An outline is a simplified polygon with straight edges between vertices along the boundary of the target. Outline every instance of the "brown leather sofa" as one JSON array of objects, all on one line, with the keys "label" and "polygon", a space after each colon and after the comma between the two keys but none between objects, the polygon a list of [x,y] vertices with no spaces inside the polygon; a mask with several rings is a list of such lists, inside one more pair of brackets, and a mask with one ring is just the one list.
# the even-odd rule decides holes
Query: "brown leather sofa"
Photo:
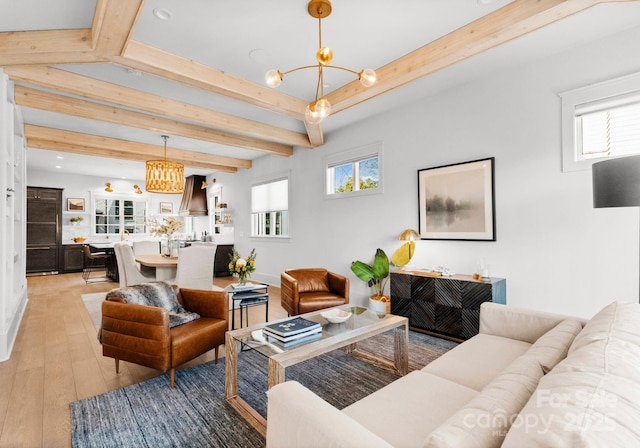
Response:
[{"label": "brown leather sofa", "polygon": [[198,313],[201,317],[188,323],[169,328],[169,312],[163,308],[126,303],[122,297],[110,297],[102,303],[102,319],[101,338],[104,356],[115,358],[116,372],[119,372],[119,361],[122,360],[164,371],[170,370],[170,385],[174,388],[175,368],[215,348],[215,360],[217,364],[219,348],[225,341],[225,333],[228,328],[228,294],[223,291],[184,289],[173,286],[179,302],[186,310]]},{"label": "brown leather sofa", "polygon": [[323,268],[303,268],[284,271],[281,275],[281,303],[284,309],[292,316],[349,303],[349,279],[341,275],[331,272]]}]

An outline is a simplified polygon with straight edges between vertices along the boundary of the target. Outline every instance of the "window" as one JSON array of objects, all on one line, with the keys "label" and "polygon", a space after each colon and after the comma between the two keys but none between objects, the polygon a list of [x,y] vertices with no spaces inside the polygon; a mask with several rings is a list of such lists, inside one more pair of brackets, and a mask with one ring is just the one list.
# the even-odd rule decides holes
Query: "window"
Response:
[{"label": "window", "polygon": [[563,172],[589,168],[593,162],[612,157],[640,154],[640,74],[633,75],[594,85],[561,94],[562,104],[563,160]]},{"label": "window", "polygon": [[142,234],[146,233],[147,210],[147,200],[121,198],[109,196],[110,197],[95,197],[93,203],[93,218],[94,234],[117,235],[126,230],[129,234]]},{"label": "window", "polygon": [[259,184],[253,185],[251,190],[252,224],[252,236],[269,237],[285,237],[289,236],[289,216],[288,207],[289,185],[288,177]]},{"label": "window", "polygon": [[326,197],[342,197],[360,194],[380,193],[382,189],[381,163],[382,155],[382,146],[378,143],[336,154],[326,159]]}]

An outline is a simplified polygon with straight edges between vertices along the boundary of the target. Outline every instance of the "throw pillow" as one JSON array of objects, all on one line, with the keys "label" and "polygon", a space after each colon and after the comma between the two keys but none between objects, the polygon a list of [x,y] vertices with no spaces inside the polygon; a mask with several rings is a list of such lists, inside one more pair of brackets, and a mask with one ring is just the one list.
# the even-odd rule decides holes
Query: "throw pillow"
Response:
[{"label": "throw pillow", "polygon": [[640,321],[640,308],[637,303],[627,303],[616,301],[607,306],[597,313],[585,326],[575,339],[569,350],[569,354],[591,343],[601,340],[606,340],[613,336],[621,339],[636,346],[640,346],[640,333],[636,332]]},{"label": "throw pillow", "polygon": [[201,315],[185,310],[178,301],[174,290],[170,284],[161,281],[134,285],[123,288],[114,289],[107,294],[107,299],[110,297],[122,297],[126,303],[157,307],[169,310],[170,328],[198,319]]},{"label": "throw pillow", "polygon": [[538,339],[529,349],[525,355],[535,358],[541,365],[545,374],[555,367],[560,361],[566,357],[570,346],[582,329],[582,325],[580,321],[573,319],[566,319],[550,330]]}]

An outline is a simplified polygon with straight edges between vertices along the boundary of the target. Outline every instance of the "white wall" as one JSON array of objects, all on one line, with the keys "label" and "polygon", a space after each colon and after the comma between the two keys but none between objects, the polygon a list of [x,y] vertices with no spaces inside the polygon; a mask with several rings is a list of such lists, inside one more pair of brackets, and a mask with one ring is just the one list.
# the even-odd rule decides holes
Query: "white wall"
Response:
[{"label": "white wall", "polygon": [[[640,44],[640,28],[555,56],[503,71],[370,119],[327,136],[326,144],[317,150],[296,149],[293,158],[269,156],[255,160],[252,169],[230,176],[217,176],[232,187],[225,189],[225,199],[235,210],[236,246],[241,254],[257,248],[257,270],[253,278],[279,285],[279,273],[289,267],[322,266],[351,277],[352,302],[363,303],[370,291],[348,269],[352,260],[370,261],[378,246],[390,255],[401,245],[396,236],[407,227],[418,228],[417,170],[488,157],[496,158],[496,182],[497,242],[418,241],[413,265],[424,267],[444,265],[460,273],[473,273],[478,257],[490,261],[492,276],[507,278],[507,304],[588,317],[614,299],[638,302],[639,236],[638,208],[592,209],[591,172],[561,173],[560,92],[640,70],[637,48]],[[323,158],[329,155],[376,141],[384,142],[385,194],[325,201]],[[285,241],[267,241],[250,237],[250,184],[290,171],[291,175],[290,217],[292,239]]]}]

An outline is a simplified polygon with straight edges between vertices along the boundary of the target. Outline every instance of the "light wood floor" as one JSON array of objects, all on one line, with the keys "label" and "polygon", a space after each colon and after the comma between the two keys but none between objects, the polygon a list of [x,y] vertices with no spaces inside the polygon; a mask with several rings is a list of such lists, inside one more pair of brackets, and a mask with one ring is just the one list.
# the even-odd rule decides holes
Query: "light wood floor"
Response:
[{"label": "light wood floor", "polygon": [[[117,287],[116,283],[103,282],[86,285],[78,273],[28,278],[28,303],[10,359],[0,364],[0,447],[71,447],[71,428],[70,403],[158,376],[160,372],[130,363],[120,363],[120,374],[116,374],[113,359],[103,357],[95,328],[81,299],[82,294],[101,292]],[[286,317],[286,313],[280,305],[280,290],[276,287],[269,287],[269,321]],[[251,325],[264,321],[265,311],[263,305],[249,308]],[[189,363],[185,367],[215,359],[212,351]],[[214,284],[223,287],[233,281],[233,277],[215,278]],[[238,313],[235,327],[239,327]]]}]

